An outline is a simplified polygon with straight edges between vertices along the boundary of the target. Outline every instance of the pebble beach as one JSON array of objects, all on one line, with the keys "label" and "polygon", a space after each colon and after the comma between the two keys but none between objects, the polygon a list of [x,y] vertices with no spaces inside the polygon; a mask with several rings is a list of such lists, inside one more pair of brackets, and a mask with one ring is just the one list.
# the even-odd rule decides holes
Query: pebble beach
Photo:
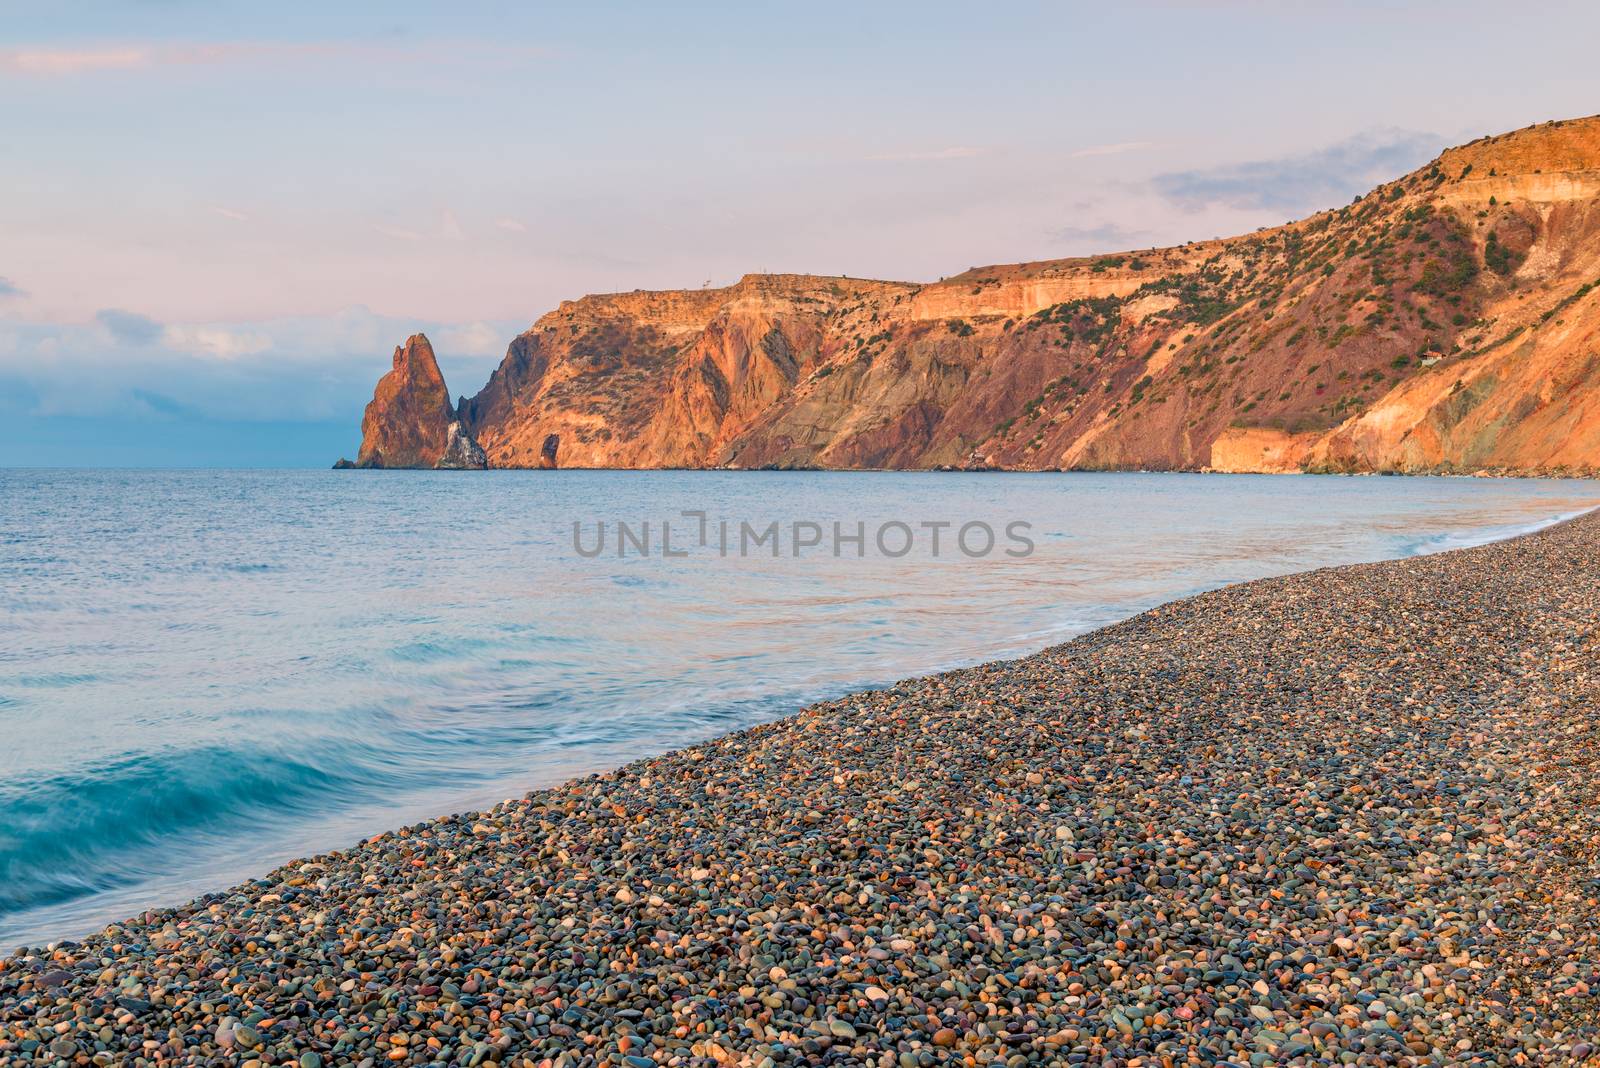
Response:
[{"label": "pebble beach", "polygon": [[1600,809],[1596,809],[1600,512],[1537,533],[1477,548],[1249,583],[1173,603],[1026,658],[948,672],[811,706],[788,718],[479,811],[432,820],[284,866],[258,880],[114,925],[83,941],[19,949],[0,960],[0,1064],[383,1066],[932,1065],[1559,1065],[1600,1063]]}]

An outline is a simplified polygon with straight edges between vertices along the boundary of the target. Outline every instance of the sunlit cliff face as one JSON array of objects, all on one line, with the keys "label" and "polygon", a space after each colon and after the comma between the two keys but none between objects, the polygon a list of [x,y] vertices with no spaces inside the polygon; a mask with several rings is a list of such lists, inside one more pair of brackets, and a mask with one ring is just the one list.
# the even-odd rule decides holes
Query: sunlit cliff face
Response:
[{"label": "sunlit cliff face", "polygon": [[[930,467],[1412,471],[1600,469],[1600,118],[1538,126],[1466,145],[1338,210],[1234,239],[1099,257],[983,267],[928,285],[811,276],[751,275],[724,289],[614,294],[567,302],[515,339],[488,384],[457,413],[495,467],[540,466],[554,438],[562,466],[923,468]],[[415,449],[422,467],[455,415],[435,366],[399,380],[399,358],[363,424],[368,442]]]}]

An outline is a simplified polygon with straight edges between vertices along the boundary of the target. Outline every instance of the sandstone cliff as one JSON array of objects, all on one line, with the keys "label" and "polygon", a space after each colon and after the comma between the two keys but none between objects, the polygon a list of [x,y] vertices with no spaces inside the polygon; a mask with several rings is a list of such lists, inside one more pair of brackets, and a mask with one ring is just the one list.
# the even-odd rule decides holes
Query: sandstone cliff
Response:
[{"label": "sandstone cliff", "polygon": [[561,466],[1110,469],[1589,472],[1600,468],[1600,117],[1537,126],[1464,146],[1342,208],[1239,238],[1114,255],[977,268],[930,285],[793,275],[749,275],[727,289],[611,294],[564,303],[515,340],[485,388],[453,412],[425,339],[408,341],[366,412],[362,457],[432,467],[457,416],[496,467],[532,467]]}]

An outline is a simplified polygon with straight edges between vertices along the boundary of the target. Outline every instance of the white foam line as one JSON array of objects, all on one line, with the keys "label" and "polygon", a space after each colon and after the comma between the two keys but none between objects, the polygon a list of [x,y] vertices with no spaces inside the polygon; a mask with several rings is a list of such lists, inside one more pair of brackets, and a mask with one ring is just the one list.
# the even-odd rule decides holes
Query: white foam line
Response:
[{"label": "white foam line", "polygon": [[1441,552],[1480,546],[1531,534],[1590,513],[1600,509],[1600,504],[1521,525],[1484,528],[1471,533],[1451,533],[1438,535],[1420,542],[1407,553],[1407,557],[1430,555]]}]

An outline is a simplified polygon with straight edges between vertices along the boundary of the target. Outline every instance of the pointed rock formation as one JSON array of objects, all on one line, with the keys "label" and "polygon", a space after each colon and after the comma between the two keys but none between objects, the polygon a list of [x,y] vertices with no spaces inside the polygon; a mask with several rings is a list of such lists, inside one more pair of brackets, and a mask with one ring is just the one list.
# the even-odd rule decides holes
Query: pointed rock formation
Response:
[{"label": "pointed rock formation", "polygon": [[392,369],[381,378],[364,413],[362,442],[356,466],[364,468],[481,468],[487,466],[482,449],[459,421],[429,340],[419,332],[394,351]]}]

